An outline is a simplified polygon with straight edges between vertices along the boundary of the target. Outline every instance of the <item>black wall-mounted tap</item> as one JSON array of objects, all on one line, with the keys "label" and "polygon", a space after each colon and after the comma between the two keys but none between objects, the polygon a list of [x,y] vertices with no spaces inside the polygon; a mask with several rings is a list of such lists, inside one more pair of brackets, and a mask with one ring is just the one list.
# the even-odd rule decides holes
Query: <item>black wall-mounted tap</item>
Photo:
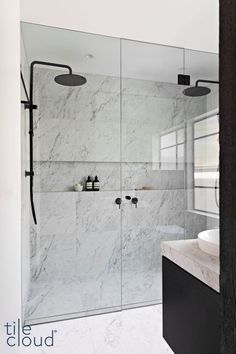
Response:
[{"label": "black wall-mounted tap", "polygon": [[138,199],[137,197],[133,197],[131,200],[132,204],[134,204],[137,209]]}]

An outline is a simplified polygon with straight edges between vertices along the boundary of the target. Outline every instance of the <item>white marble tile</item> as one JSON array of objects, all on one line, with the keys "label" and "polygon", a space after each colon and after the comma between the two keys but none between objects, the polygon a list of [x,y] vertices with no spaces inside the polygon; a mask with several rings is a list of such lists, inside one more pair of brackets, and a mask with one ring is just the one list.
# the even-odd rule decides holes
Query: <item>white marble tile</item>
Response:
[{"label": "white marble tile", "polygon": [[124,311],[120,313],[110,315],[104,315],[101,321],[99,321],[98,317],[90,318],[88,321],[95,347],[96,354],[112,354],[129,353],[142,354],[146,353],[155,354],[162,354],[173,353],[162,338],[162,321],[161,306],[151,306],[148,307]]},{"label": "white marble tile", "polygon": [[160,279],[161,267],[161,250],[160,245],[162,240],[167,240],[180,239],[184,238],[184,222],[185,190],[160,190],[158,191],[127,191],[126,194],[133,196],[135,195],[138,199],[138,206],[136,209],[128,200],[123,207],[122,228],[122,300],[123,304],[127,304],[144,301],[161,300],[161,283]]},{"label": "white marble tile", "polygon": [[[134,354],[172,354],[173,352],[162,337],[162,308],[160,304],[157,306],[151,306],[108,314],[47,324],[34,326],[32,328],[32,335],[37,336],[46,336],[50,334],[52,330],[56,330],[54,346],[50,348],[50,353],[65,354],[97,354],[121,354],[125,353]],[[48,354],[49,348],[31,348],[31,354]],[[29,348],[22,349],[21,353],[25,354],[29,352]]]},{"label": "white marble tile", "polygon": [[[112,77],[101,75],[91,75],[86,73],[82,73],[87,79],[87,83],[80,87],[68,87],[59,85],[55,83],[54,79],[56,75],[61,74],[61,71],[57,70],[41,68],[35,68],[35,75],[34,99],[41,109],[42,114],[40,114],[40,118],[54,118],[59,114],[61,119],[74,119],[78,118],[73,114],[78,111],[77,107],[86,107],[86,102],[93,103],[93,100],[100,94],[119,94],[120,90],[120,82],[119,78]],[[64,104],[66,109],[62,108]],[[48,110],[43,106],[47,106]],[[62,114],[66,112],[66,116]]]},{"label": "white marble tile", "polygon": [[122,181],[123,189],[127,190],[130,189],[140,189],[144,188],[157,189],[184,189],[184,170],[180,171],[160,170],[154,169],[153,164],[151,163],[122,163]]},{"label": "white marble tile", "polygon": [[47,119],[49,120],[40,120],[35,130],[34,149],[35,152],[34,161],[75,161],[120,162],[120,124],[118,120],[116,123],[108,122],[102,124],[97,121],[87,122],[80,124],[75,120]]},{"label": "white marble tile", "polygon": [[[124,267],[122,270],[122,305],[128,308],[137,307],[152,304],[154,303],[157,304],[162,302],[162,282],[161,263],[153,264],[153,268],[148,271],[142,267],[142,265],[136,266],[136,268],[132,267],[131,261],[127,267],[127,263],[124,259]],[[159,262],[162,259],[158,259]]]},{"label": "white marble tile", "polygon": [[[61,280],[54,279],[50,281],[40,280],[31,283],[31,290],[27,306],[27,310],[25,318],[29,323],[38,323],[46,321],[47,323],[52,318],[53,320],[59,317],[60,319],[73,317],[87,316],[106,312],[113,312],[121,309],[121,274],[106,275],[104,278],[88,278],[85,280],[81,280],[81,272],[75,277],[70,275],[67,280],[59,279]],[[58,299],[58,294],[60,294],[60,303]]]},{"label": "white marble tile", "polygon": [[132,162],[154,162],[154,154],[153,147],[154,139],[164,133],[169,129],[173,129],[183,123],[185,118],[184,109],[184,100],[167,99],[155,97],[144,96],[125,95],[122,99],[123,104],[122,117],[123,122],[122,129],[122,134],[123,144],[122,148],[123,152],[123,161]]},{"label": "white marble tile", "polygon": [[[122,185],[124,190],[135,189],[141,189],[147,187],[151,189],[184,189],[184,171],[172,170],[160,170],[154,169],[152,163],[121,163],[107,163],[85,162],[67,162],[53,161],[49,162],[35,162],[34,165],[35,174],[34,183],[34,190],[37,192],[44,192],[53,191],[57,192],[62,191],[73,191],[73,186],[79,182],[84,186],[88,175],[93,177],[97,175],[100,182],[100,189],[105,191],[118,190],[120,189],[121,179],[122,178]],[[122,167],[122,176],[121,175],[121,165]]]},{"label": "white marble tile", "polygon": [[35,198],[35,207],[38,221],[37,230],[41,236],[46,235],[63,234],[72,234],[76,229],[76,203],[77,193],[69,192],[50,192],[48,193],[35,193],[34,200]]},{"label": "white marble tile", "polygon": [[[78,320],[74,320],[58,322],[48,324],[44,324],[31,327],[32,336],[45,338],[49,335],[51,335],[52,331],[56,331],[54,334],[54,343],[53,347],[46,347],[45,345],[41,348],[29,347],[31,348],[19,348],[19,354],[28,354],[29,352],[32,354],[45,354],[49,352],[59,354],[77,354],[79,349],[79,354],[96,354],[93,341],[91,337],[91,332],[89,327],[87,318],[82,318]],[[11,350],[12,353],[12,347]]]},{"label": "white marble tile", "polygon": [[[183,238],[186,203],[186,194],[184,190],[184,171],[174,171],[155,169],[159,159],[159,151],[154,141],[156,137],[171,129],[184,125],[185,120],[201,113],[205,108],[205,98],[193,101],[184,97],[180,86],[153,82],[125,79],[122,94],[122,117],[120,110],[120,81],[116,78],[85,74],[88,80],[87,84],[80,88],[67,88],[54,84],[54,77],[58,71],[40,69],[36,71],[35,102],[40,107],[35,114],[35,137],[34,141],[35,179],[35,202],[39,225],[32,228],[31,241],[31,275],[32,283],[28,307],[28,318],[35,318],[60,315],[64,313],[90,311],[130,304],[157,301],[161,300],[161,240],[169,240]],[[102,191],[90,193],[72,193],[73,184],[83,182],[86,175],[99,176]],[[137,196],[139,201],[137,210],[127,201],[122,203],[122,214],[114,200],[121,196],[119,192],[121,184],[124,190],[123,195]],[[151,187],[157,191],[133,191],[144,187]],[[120,163],[122,155],[122,167]]]},{"label": "white marble tile", "polygon": [[120,123],[120,104],[119,83],[118,79],[95,75],[89,76],[87,84],[79,88],[72,88],[62,87],[54,82],[55,71],[39,69],[36,75],[35,101],[38,105],[38,111],[35,117],[35,137],[34,141],[35,159],[37,161],[119,161]]},{"label": "white marble tile", "polygon": [[184,109],[185,117],[186,121],[192,118],[197,117],[207,112],[207,100],[206,96],[201,96],[203,97],[186,98],[184,104]]},{"label": "white marble tile", "polygon": [[[40,214],[39,223],[36,227],[32,227],[31,273],[32,281],[27,314],[27,318],[46,317],[52,315],[56,316],[65,313],[86,311],[117,306],[121,306],[121,213],[114,199],[120,195],[115,192],[91,192],[71,193],[55,192],[53,193],[40,193]],[[60,204],[61,208],[54,210],[55,205]],[[51,194],[54,203],[52,204]],[[54,231],[50,228],[54,226]]]},{"label": "white marble tile", "polygon": [[35,162],[34,167],[35,171],[34,186],[35,191],[39,192],[56,191],[56,192],[63,191],[73,191],[73,186],[79,182],[85,187],[85,183],[88,176],[92,176],[93,178],[97,175],[100,182],[100,189],[108,191],[113,190],[120,190],[120,163],[104,163],[82,162],[62,162],[58,161],[56,162]]},{"label": "white marble tile", "polygon": [[67,88],[56,85],[53,79],[56,71],[40,69],[36,75],[37,82],[35,95],[39,108],[35,116],[35,161],[120,161],[120,121],[122,117],[123,153],[123,160],[130,162],[153,162],[152,140],[154,135],[163,133],[167,129],[173,128],[185,120],[204,112],[206,108],[206,101],[201,98],[193,100],[183,96],[181,89],[178,85],[172,85],[160,83],[125,79],[125,86],[122,93],[122,116],[121,118],[120,105],[119,79],[89,75],[88,85],[78,88]]},{"label": "white marble tile", "polygon": [[186,98],[183,94],[184,86],[169,83],[163,82],[159,82],[144,80],[126,78],[122,78],[122,93],[126,95],[141,95],[157,97],[162,98]]},{"label": "white marble tile", "polygon": [[[125,194],[139,197],[138,208],[134,207],[131,203],[123,198],[124,202],[122,206],[122,220],[123,230],[121,235],[121,213],[114,200],[120,195],[116,192],[40,193],[40,212],[39,225],[32,228],[31,274],[32,278],[32,287],[30,296],[28,313],[35,318],[70,312],[78,312],[121,305],[121,290],[122,292],[122,305],[145,302],[160,301],[161,297],[161,253],[160,244],[161,240],[184,238],[184,219],[185,191],[178,190],[140,191],[126,191]],[[122,246],[122,275],[121,272],[121,244]],[[60,292],[60,301],[56,295]],[[74,300],[79,296],[80,301]]]},{"label": "white marble tile", "polygon": [[185,213],[185,237],[188,239],[192,239],[197,238],[198,234],[202,231],[209,229],[219,228],[219,218],[216,216],[206,215],[208,214],[200,212],[193,210],[186,210]]},{"label": "white marble tile", "polygon": [[82,124],[84,120],[90,123],[97,120],[101,122],[115,121],[120,118],[120,94],[111,92],[91,91],[86,90],[84,86],[80,88],[70,88],[68,92],[57,96],[55,91],[47,96],[45,91],[40,97],[38,106],[39,112],[39,120],[49,119],[72,120],[76,120],[78,124]]}]

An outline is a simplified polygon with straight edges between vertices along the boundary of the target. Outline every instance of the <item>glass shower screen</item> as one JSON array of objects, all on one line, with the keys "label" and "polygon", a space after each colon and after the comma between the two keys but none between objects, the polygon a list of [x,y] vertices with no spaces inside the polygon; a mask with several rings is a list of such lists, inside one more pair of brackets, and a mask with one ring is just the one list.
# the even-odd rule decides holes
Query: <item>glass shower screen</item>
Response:
[{"label": "glass shower screen", "polygon": [[[55,83],[55,76],[65,74],[64,68],[36,65],[34,72],[34,103],[38,107],[34,112],[33,166],[34,170],[34,198],[38,224],[34,226],[29,207],[29,192],[26,178],[22,194],[24,214],[22,232],[22,303],[25,322],[29,324],[86,316],[159,303],[162,301],[161,263],[161,242],[196,237],[198,232],[211,225],[217,226],[217,215],[211,213],[214,183],[218,183],[217,157],[218,151],[217,88],[208,96],[194,98],[185,96],[182,91],[187,87],[178,84],[178,74],[190,74],[192,86],[196,79],[215,79],[216,55],[160,45],[121,39],[26,23],[22,23],[22,69],[27,88],[29,85],[29,68],[32,61],[38,60],[50,63],[69,65],[74,73],[84,76],[87,81],[84,85],[68,87]],[[205,205],[205,215],[200,214],[199,194],[204,192],[196,184],[196,173],[202,173],[204,168],[214,177],[206,188],[211,197],[211,205]],[[23,149],[22,170],[28,170],[28,111],[22,112],[22,133]],[[213,150],[209,159],[203,163],[200,157],[206,143],[207,131],[210,131]],[[208,116],[211,111],[211,117],[203,128],[200,118]],[[93,182],[96,178],[98,190],[94,188],[96,184],[87,183],[88,178]]]},{"label": "glass shower screen", "polygon": [[[23,23],[22,28],[23,45],[21,49],[25,51],[26,66],[35,60],[69,65],[74,72],[83,76],[88,80],[83,86],[73,87],[58,85],[53,78],[64,73],[63,69],[45,65],[36,65],[34,72],[34,103],[39,107],[34,113],[34,192],[35,206],[38,222],[36,226],[32,221],[28,238],[23,234],[23,248],[29,248],[27,239],[30,239],[30,259],[24,259],[25,267],[30,269],[30,279],[24,279],[24,287],[28,288],[28,295],[24,305],[26,323],[35,323],[107,312],[121,309],[121,209],[117,201],[121,196],[120,166],[121,162],[120,135],[120,40],[113,38]],[[100,183],[99,191],[86,191],[88,175],[92,181],[97,177]],[[81,191],[75,190],[79,182]],[[24,199],[28,200],[29,196],[25,194]]]},{"label": "glass shower screen", "polygon": [[185,195],[184,184],[185,172],[184,167],[185,145],[185,100],[182,92],[183,87],[177,84],[177,75],[183,73],[183,49],[125,40],[122,43],[122,189],[123,200],[127,194],[138,200],[137,205],[126,201],[123,211],[122,228],[122,307],[127,308],[160,303],[162,298],[161,263],[161,242],[165,240],[184,239],[185,214]]}]

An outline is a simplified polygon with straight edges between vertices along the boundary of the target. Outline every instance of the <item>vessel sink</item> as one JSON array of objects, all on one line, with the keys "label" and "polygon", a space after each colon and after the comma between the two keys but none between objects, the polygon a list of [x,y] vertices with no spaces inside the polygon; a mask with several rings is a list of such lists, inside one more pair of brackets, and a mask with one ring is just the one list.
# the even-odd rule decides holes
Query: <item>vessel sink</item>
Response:
[{"label": "vessel sink", "polygon": [[214,256],[218,256],[219,258],[219,229],[213,229],[211,230],[207,230],[203,231],[198,234],[198,244],[200,249],[204,252]]}]

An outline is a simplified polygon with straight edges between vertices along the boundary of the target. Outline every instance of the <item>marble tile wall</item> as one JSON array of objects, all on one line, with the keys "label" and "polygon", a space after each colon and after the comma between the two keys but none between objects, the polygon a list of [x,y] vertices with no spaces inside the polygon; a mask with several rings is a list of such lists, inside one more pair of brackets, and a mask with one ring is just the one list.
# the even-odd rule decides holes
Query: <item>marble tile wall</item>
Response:
[{"label": "marble tile wall", "polygon": [[[165,84],[140,80],[124,79],[122,83],[122,122],[120,107],[120,80],[116,78],[85,74],[88,80],[87,84],[79,88],[69,88],[58,85],[54,82],[54,76],[59,72],[54,70],[36,69],[35,101],[39,107],[35,117],[35,138],[34,143],[35,159],[35,191],[65,191],[72,190],[73,185],[79,181],[83,181],[88,174],[100,176],[101,188],[105,190],[120,189],[120,162],[122,158],[122,169],[123,189],[148,187],[164,189],[175,188],[183,188],[184,174],[179,171],[161,171],[152,165],[159,163],[159,135],[168,130],[184,124],[185,120],[203,112],[205,108],[205,100],[201,98],[193,99],[184,97],[182,93],[183,87],[171,84]],[[122,156],[120,141],[122,136]]]},{"label": "marble tile wall", "polygon": [[38,69],[36,73],[35,103],[39,106],[37,117],[35,121],[35,142],[34,146],[35,154],[35,161],[64,161],[115,162],[120,161],[120,84],[118,79],[96,75],[86,75],[88,81],[85,86],[69,88],[61,86],[55,83],[54,78],[58,71],[41,69]]},{"label": "marble tile wall", "polygon": [[206,106],[206,99],[202,97],[192,99],[183,95],[183,86],[171,84],[146,81],[130,79],[124,79],[122,86],[122,161],[129,162],[152,162],[156,163],[160,162],[159,155],[159,137],[167,132],[172,131],[180,127],[184,127],[186,120],[203,113]]},{"label": "marble tile wall", "polygon": [[31,292],[27,312],[27,318],[37,318],[76,312],[87,311],[116,306],[121,306],[121,212],[115,203],[115,199],[119,196],[116,192],[90,192],[86,193],[66,192],[58,192],[36,193],[35,204],[38,216],[38,226],[32,226],[31,259]]},{"label": "marble tile wall", "polygon": [[94,176],[97,175],[99,176],[101,190],[119,190],[121,185],[121,172],[122,174],[122,187],[124,190],[131,189],[141,189],[146,187],[152,189],[184,189],[184,170],[177,171],[167,170],[155,170],[152,163],[121,163],[111,163],[103,162],[99,163],[79,162],[46,162],[42,161],[34,163],[35,175],[34,188],[36,192],[59,191],[72,191],[75,183],[80,182],[85,186],[85,182],[88,175]]},{"label": "marble tile wall", "polygon": [[[193,100],[182,96],[182,87],[175,85],[128,79],[124,79],[122,85],[122,121],[120,109],[120,79],[86,74],[88,84],[79,88],[67,88],[55,84],[53,78],[58,72],[52,70],[36,69],[35,102],[39,108],[35,116],[34,162],[35,172],[35,203],[38,220],[38,225],[31,228],[31,288],[27,311],[27,318],[55,316],[65,313],[93,311],[104,308],[118,308],[124,306],[161,301],[161,258],[160,241],[165,240],[184,238],[185,224],[186,194],[184,188],[184,170],[160,170],[159,165],[158,136],[185,124],[185,120],[201,113],[205,108],[205,99]],[[98,175],[101,185],[101,192],[72,192],[74,183],[81,182],[89,175]],[[126,199],[124,195],[137,196],[139,200],[137,209]],[[120,196],[121,185],[123,190],[121,211],[115,203],[115,199]]]},{"label": "marble tile wall", "polygon": [[122,229],[122,305],[147,303],[152,301],[161,302],[162,296],[161,265],[161,252],[160,245],[163,240],[184,239],[184,211],[186,207],[185,202],[186,201],[184,189],[160,191],[162,190],[151,191],[129,191],[129,195],[138,197],[138,206],[136,209],[130,202],[126,202],[123,208]]},{"label": "marble tile wall", "polygon": [[139,200],[137,209],[123,196],[124,202],[120,210],[114,200],[119,196],[117,192],[112,191],[79,193],[73,192],[58,192],[36,193],[35,204],[38,216],[38,226],[32,226],[31,237],[31,289],[26,316],[28,319],[55,316],[70,312],[84,312],[104,308],[116,308],[127,305],[147,303],[161,300],[161,257],[160,242],[164,240],[184,238],[184,224],[185,190],[178,189],[166,191],[125,191],[131,197],[136,196]]}]

